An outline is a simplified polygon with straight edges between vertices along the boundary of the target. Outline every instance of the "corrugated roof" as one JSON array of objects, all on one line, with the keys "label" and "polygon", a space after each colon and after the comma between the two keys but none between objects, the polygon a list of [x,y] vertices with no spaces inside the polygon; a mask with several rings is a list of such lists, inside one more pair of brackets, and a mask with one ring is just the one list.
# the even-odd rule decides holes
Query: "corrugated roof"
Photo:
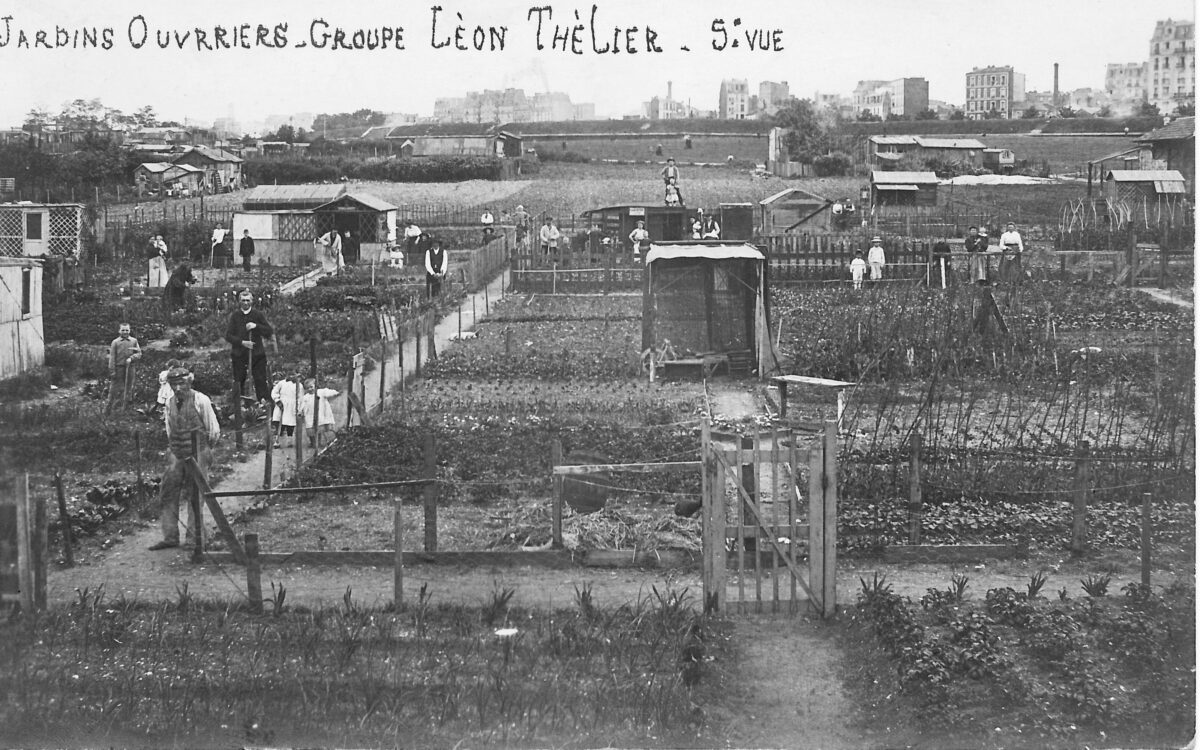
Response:
[{"label": "corrugated roof", "polygon": [[427,123],[423,124],[395,126],[387,134],[386,139],[397,139],[421,137],[488,137],[495,136],[500,127],[496,124],[492,123]]},{"label": "corrugated roof", "polygon": [[312,208],[332,201],[342,194],[345,188],[342,184],[316,185],[268,185],[255,187],[247,193],[243,199],[243,205],[248,208],[256,205],[271,204],[293,204],[298,208]]},{"label": "corrugated roof", "polygon": [[1137,140],[1141,142],[1147,142],[1177,140],[1183,140],[1195,137],[1194,116],[1177,118],[1165,126],[1147,133]]},{"label": "corrugated roof", "polygon": [[374,196],[366,193],[348,193],[344,195],[340,195],[335,199],[315,208],[315,210],[320,210],[327,207],[347,199],[352,200],[368,208],[378,211],[398,210],[398,207]]},{"label": "corrugated roof", "polygon": [[975,139],[933,138],[929,138],[921,136],[916,136],[915,139],[917,144],[924,148],[974,149],[979,150],[984,149],[984,144]]},{"label": "corrugated roof", "polygon": [[177,160],[191,153],[196,153],[217,162],[241,163],[244,160],[237,156],[220,149],[212,148],[205,146],[194,146],[180,154],[176,159]]},{"label": "corrugated roof", "polygon": [[1110,170],[1106,178],[1118,182],[1132,182],[1185,181],[1183,176],[1178,170]]},{"label": "corrugated roof", "polygon": [[823,202],[827,202],[827,198],[796,188],[788,188],[766,198],[759,202],[760,205],[770,205],[777,201],[794,194],[816,201]]},{"label": "corrugated roof", "polygon": [[880,145],[912,145],[916,144],[916,136],[910,135],[874,135],[869,138],[870,142]]},{"label": "corrugated roof", "polygon": [[878,184],[930,184],[937,185],[939,181],[935,173],[931,171],[919,172],[911,172],[897,171],[893,172],[883,171],[872,171],[871,176],[872,182]]},{"label": "corrugated roof", "polygon": [[171,168],[179,169],[185,172],[203,172],[204,170],[189,164],[179,164],[167,162],[147,162],[139,165],[139,167],[144,169],[149,172],[154,173],[164,172]]}]

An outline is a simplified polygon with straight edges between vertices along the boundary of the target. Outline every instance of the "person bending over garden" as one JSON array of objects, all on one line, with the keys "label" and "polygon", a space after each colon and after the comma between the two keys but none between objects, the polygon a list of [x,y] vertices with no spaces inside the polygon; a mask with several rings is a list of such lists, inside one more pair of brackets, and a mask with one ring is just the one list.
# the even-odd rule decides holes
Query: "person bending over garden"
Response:
[{"label": "person bending over garden", "polygon": [[[175,367],[168,374],[168,382],[174,394],[166,404],[165,425],[169,449],[168,466],[161,479],[159,494],[161,509],[160,521],[163,538],[148,549],[153,551],[179,547],[179,504],[182,496],[188,508],[185,540],[189,546],[195,546],[200,522],[190,501],[192,483],[188,479],[186,463],[189,458],[194,458],[201,471],[206,474],[211,464],[212,449],[222,434],[210,398],[192,389],[192,374],[184,367]],[[193,452],[193,435],[196,439]]]},{"label": "person bending over garden", "polygon": [[273,336],[273,329],[263,313],[254,309],[254,295],[248,288],[238,293],[239,307],[230,316],[225,338],[232,346],[231,355],[234,380],[244,395],[247,371],[251,373],[254,386],[255,397],[258,402],[270,404],[271,387],[268,379],[266,353],[264,342]]}]

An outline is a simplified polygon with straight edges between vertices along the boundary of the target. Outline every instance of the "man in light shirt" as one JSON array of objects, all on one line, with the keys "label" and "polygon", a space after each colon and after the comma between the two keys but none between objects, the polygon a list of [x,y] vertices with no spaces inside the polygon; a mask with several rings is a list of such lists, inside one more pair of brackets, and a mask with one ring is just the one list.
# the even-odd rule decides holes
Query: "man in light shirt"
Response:
[{"label": "man in light shirt", "polygon": [[482,228],[482,236],[481,243],[485,245],[492,240],[494,231],[495,219],[493,214],[489,208],[485,208],[480,220]]},{"label": "man in light shirt", "polygon": [[635,229],[631,231],[629,238],[632,245],[634,263],[640,262],[643,248],[648,248],[650,236],[645,227],[645,222],[642,220],[638,220]]},{"label": "man in light shirt", "polygon": [[872,238],[870,247],[867,254],[867,262],[870,268],[870,279],[873,285],[883,279],[883,268],[886,263],[885,255],[881,237],[876,236]]}]

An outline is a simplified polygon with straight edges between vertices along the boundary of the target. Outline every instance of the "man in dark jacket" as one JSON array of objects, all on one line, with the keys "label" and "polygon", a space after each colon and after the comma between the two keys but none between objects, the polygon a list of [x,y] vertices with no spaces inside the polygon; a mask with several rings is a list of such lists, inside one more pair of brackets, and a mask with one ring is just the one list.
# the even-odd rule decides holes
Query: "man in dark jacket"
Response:
[{"label": "man in dark jacket", "polygon": [[251,259],[255,251],[254,241],[247,228],[244,232],[239,244],[239,253],[242,259],[243,269],[246,271],[251,271]]},{"label": "man in dark jacket", "polygon": [[231,314],[225,337],[232,347],[231,354],[234,380],[243,390],[248,369],[252,376],[256,401],[270,403],[271,386],[269,382],[264,341],[273,336],[273,329],[261,311],[253,309],[254,295],[247,289],[239,293],[239,308]]}]

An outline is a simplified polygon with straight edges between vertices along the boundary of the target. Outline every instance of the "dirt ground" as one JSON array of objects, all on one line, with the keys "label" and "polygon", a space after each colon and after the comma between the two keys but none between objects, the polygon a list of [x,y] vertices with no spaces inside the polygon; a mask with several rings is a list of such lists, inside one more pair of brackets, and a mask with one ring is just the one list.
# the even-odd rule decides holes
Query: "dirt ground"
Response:
[{"label": "dirt ground", "polygon": [[[844,689],[841,676],[855,655],[843,653],[834,639],[837,626],[803,613],[734,615],[732,619],[737,673],[746,677],[729,686],[721,702],[705,707],[708,735],[728,747],[854,748],[890,746],[890,740],[862,724],[856,705]],[[652,595],[652,589],[686,588],[695,603],[701,599],[699,570],[649,570],[586,568],[494,567],[418,564],[404,570],[404,597],[414,600],[423,586],[434,602],[484,603],[497,588],[515,588],[514,604],[537,608],[573,606],[576,588],[590,585],[598,606],[615,606]],[[77,598],[77,591],[102,587],[108,596],[155,600],[176,598],[184,585],[192,596],[226,599],[246,596],[244,569],[209,561],[193,566],[184,551],[148,552],[147,547],[160,537],[156,523],[141,523],[124,535],[109,538],[104,546],[82,550],[77,568],[52,570],[49,580],[49,600],[59,606]],[[1079,596],[1079,579],[1098,571],[1113,574],[1112,591],[1138,577],[1137,559],[1130,553],[1114,553],[1078,560],[1046,553],[1027,560],[939,564],[888,565],[869,559],[844,558],[838,563],[838,600],[852,605],[861,579],[883,572],[897,593],[918,597],[931,587],[945,588],[954,573],[970,575],[969,595],[981,597],[988,588],[1007,585],[1022,590],[1031,572],[1048,571],[1047,592],[1064,588]],[[266,566],[262,575],[265,596],[285,587],[288,606],[313,606],[338,604],[347,593],[363,605],[382,605],[393,600],[393,571],[389,567]],[[733,422],[762,413],[761,395],[755,386],[714,387],[710,396],[714,416]],[[263,451],[257,451],[233,468],[216,489],[257,488],[263,483]],[[1163,558],[1154,572],[1155,585],[1195,576],[1187,555]],[[295,471],[293,452],[276,450],[274,481]],[[458,330],[453,314],[434,333],[440,350]],[[378,375],[368,375],[367,395],[378,393]],[[242,501],[222,502],[229,515],[245,505]],[[339,398],[337,423],[344,424],[344,406]],[[734,598],[738,581],[731,577],[727,593]],[[393,379],[399,368],[387,368]]]}]

